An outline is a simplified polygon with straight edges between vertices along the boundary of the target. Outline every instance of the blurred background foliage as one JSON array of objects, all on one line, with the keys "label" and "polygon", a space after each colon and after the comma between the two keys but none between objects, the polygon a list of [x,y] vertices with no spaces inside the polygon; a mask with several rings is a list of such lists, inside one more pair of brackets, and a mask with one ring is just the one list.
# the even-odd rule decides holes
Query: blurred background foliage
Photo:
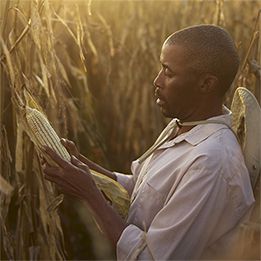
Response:
[{"label": "blurred background foliage", "polygon": [[[241,58],[241,68],[225,102],[229,107],[233,92],[237,86],[245,86],[253,92],[260,102],[260,59],[261,42],[259,34],[261,25],[259,16],[261,5],[261,1],[211,1],[189,0],[177,1],[151,0],[143,1],[125,0],[119,1],[103,0],[0,0],[1,14],[0,37],[1,55],[0,123],[1,131],[1,177],[7,184],[1,183],[1,199],[1,260],[8,259],[113,259],[115,256],[103,234],[96,225],[91,213],[87,211],[82,203],[68,197],[60,204],[62,200],[53,185],[43,180],[38,157],[30,140],[23,130],[11,99],[17,94],[28,104],[32,104],[44,112],[60,136],[73,140],[84,155],[110,169],[128,173],[131,161],[140,155],[153,141],[167,122],[160,114],[153,97],[154,91],[152,83],[160,68],[159,59],[162,44],[167,36],[173,32],[186,26],[203,23],[217,24],[226,28],[234,38]],[[250,255],[256,257],[258,249],[256,247]],[[259,228],[259,234],[251,234],[255,243],[260,232]],[[12,193],[7,192],[9,182],[13,188]],[[257,210],[254,218],[261,220]]]}]

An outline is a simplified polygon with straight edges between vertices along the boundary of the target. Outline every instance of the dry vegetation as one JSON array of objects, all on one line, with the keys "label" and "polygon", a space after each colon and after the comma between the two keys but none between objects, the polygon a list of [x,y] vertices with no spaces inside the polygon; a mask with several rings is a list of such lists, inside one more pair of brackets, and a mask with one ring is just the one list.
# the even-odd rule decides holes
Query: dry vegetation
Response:
[{"label": "dry vegetation", "polygon": [[[242,61],[240,71],[225,103],[230,104],[233,91],[237,86],[244,86],[252,90],[260,102],[260,85],[261,39],[259,35],[261,24],[258,12],[261,7],[261,1],[126,1],[95,0],[91,1],[47,0],[0,0],[1,14],[0,32],[1,59],[0,119],[1,141],[1,177],[13,186],[12,193],[8,184],[1,180],[1,259],[44,259],[48,260],[69,259],[86,259],[113,258],[110,248],[90,216],[84,212],[81,204],[69,198],[61,204],[63,198],[49,182],[44,181],[33,144],[23,130],[13,102],[17,94],[24,102],[44,111],[60,136],[69,138],[75,141],[83,154],[107,167],[128,172],[130,161],[139,155],[150,145],[166,122],[162,117],[154,104],[152,82],[159,68],[158,59],[162,42],[172,32],[185,26],[201,23],[212,23],[222,25],[230,31],[237,44]],[[259,252],[260,226],[259,205],[260,201],[258,187],[255,192],[258,199],[251,223],[247,227],[249,248],[238,247],[241,251],[235,251],[242,259],[251,258],[258,259]]]}]

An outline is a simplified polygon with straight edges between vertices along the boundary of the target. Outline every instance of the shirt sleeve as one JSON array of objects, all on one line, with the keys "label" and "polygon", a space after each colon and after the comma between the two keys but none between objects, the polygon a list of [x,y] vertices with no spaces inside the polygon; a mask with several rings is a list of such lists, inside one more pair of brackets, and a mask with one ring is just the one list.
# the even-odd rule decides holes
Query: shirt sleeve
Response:
[{"label": "shirt sleeve", "polygon": [[127,190],[129,195],[131,195],[134,187],[134,182],[133,175],[120,173],[118,172],[113,172],[116,176],[118,182]]},{"label": "shirt sleeve", "polygon": [[[132,225],[127,226],[121,235],[117,245],[117,260],[137,260],[138,255],[140,259],[146,259],[153,260],[153,258],[148,252],[147,254],[146,241],[146,233],[140,229],[136,226],[131,224]],[[144,258],[141,258],[141,253],[144,253],[142,254]]]},{"label": "shirt sleeve", "polygon": [[[190,168],[186,173],[176,190],[172,192],[168,196],[163,208],[155,216],[150,226],[146,232],[132,224],[126,227],[119,240],[117,246],[117,256],[118,260],[129,260],[130,256],[134,260],[150,259],[152,260],[187,259],[199,256],[206,245],[210,243],[212,233],[217,225],[226,205],[229,209],[235,206],[227,204],[228,194],[228,188],[222,174],[222,169],[216,166],[209,169],[203,165]],[[234,225],[231,223],[227,222],[227,226]],[[226,227],[224,231],[230,228]]]}]

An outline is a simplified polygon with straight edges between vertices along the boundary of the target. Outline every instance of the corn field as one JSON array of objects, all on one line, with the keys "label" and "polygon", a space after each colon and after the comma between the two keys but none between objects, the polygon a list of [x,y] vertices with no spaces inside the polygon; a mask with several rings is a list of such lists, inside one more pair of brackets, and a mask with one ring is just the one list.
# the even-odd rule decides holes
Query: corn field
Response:
[{"label": "corn field", "polygon": [[[1,239],[1,260],[56,260],[79,259],[83,260],[114,259],[115,255],[108,242],[92,217],[91,211],[87,213],[84,205],[71,197],[63,196],[54,185],[44,180],[39,157],[32,142],[22,126],[20,116],[16,108],[17,96],[24,103],[40,110],[45,113],[60,137],[66,137],[75,142],[82,153],[92,160],[110,169],[128,173],[131,162],[149,147],[166,124],[155,103],[152,83],[160,67],[159,58],[162,44],[168,35],[177,30],[190,25],[205,23],[220,25],[226,28],[234,38],[241,60],[240,70],[225,100],[226,106],[230,106],[234,90],[239,86],[243,86],[252,91],[260,103],[261,97],[261,35],[261,1],[213,1],[191,0],[176,1],[152,0],[143,1],[125,0],[1,0],[0,33],[0,54],[1,86],[0,91],[1,169],[0,203]],[[231,251],[243,260],[250,259],[256,260],[260,258],[260,189],[258,185],[255,191],[256,203],[251,218],[251,222],[244,227],[247,240],[241,245]]]}]

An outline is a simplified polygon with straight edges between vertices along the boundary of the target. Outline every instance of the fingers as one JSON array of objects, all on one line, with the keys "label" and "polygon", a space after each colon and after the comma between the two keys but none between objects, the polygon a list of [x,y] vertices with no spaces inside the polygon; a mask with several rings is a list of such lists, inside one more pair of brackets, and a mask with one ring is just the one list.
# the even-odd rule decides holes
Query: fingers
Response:
[{"label": "fingers", "polygon": [[44,178],[49,181],[56,183],[58,186],[59,181],[58,177],[49,175],[47,174],[45,174]]},{"label": "fingers", "polygon": [[55,173],[57,174],[52,173],[51,175],[46,173],[44,176],[45,179],[51,182],[56,184],[57,188],[58,191],[64,194],[68,194],[68,189],[66,185],[67,184],[66,180],[63,179],[61,175],[63,173]]},{"label": "fingers", "polygon": [[47,163],[46,163],[41,167],[43,168],[44,178],[49,181],[56,183],[57,185],[61,182],[61,178],[63,174],[62,171],[63,170],[59,167],[56,167],[52,166]]},{"label": "fingers", "polygon": [[83,182],[81,178],[77,182],[77,178],[79,179],[78,175],[75,176],[76,172],[77,174],[79,169],[71,165],[71,169],[63,169],[59,167],[55,167],[50,165],[47,163],[43,168],[44,178],[49,181],[55,183],[57,186],[58,191],[63,193],[64,194],[68,194],[72,196],[79,198],[77,199],[82,199],[84,194],[82,189],[81,186]]},{"label": "fingers", "polygon": [[47,163],[43,166],[43,172],[47,175],[57,176],[62,175],[62,172],[60,167],[58,167],[52,166]]},{"label": "fingers", "polygon": [[65,160],[60,157],[56,152],[49,147],[45,146],[44,145],[44,150],[48,155],[48,157],[49,155],[51,159],[61,167],[64,168],[69,166],[69,163]]},{"label": "fingers", "polygon": [[39,157],[40,163],[42,166],[46,164],[47,162],[43,155],[41,154],[39,154]]},{"label": "fingers", "polygon": [[65,187],[67,188],[58,185],[57,187],[58,191],[66,195],[69,195],[77,198],[78,199],[82,199],[82,198],[79,194],[78,192],[77,194],[77,190],[76,190],[71,187]]},{"label": "fingers", "polygon": [[60,140],[63,146],[65,146],[66,148],[70,145],[67,145],[72,141],[67,140],[69,139],[61,138],[61,140]]}]

